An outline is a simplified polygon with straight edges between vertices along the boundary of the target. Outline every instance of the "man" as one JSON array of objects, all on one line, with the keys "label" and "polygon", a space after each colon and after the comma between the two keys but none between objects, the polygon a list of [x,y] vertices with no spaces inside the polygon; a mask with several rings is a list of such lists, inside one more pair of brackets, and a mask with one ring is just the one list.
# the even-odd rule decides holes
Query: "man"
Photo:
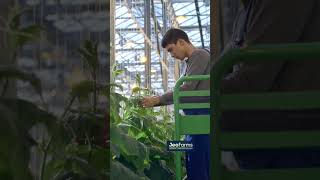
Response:
[{"label": "man", "polygon": [[[205,50],[196,48],[190,41],[186,33],[179,29],[171,28],[173,29],[168,30],[164,36],[162,40],[162,47],[171,54],[172,57],[178,60],[186,62],[187,67],[184,75],[188,76],[191,75],[201,75],[210,74],[210,54]],[[170,91],[161,96],[157,96],[145,97],[142,102],[143,107],[151,107],[159,105],[168,105],[173,103],[173,93],[174,92]],[[186,83],[181,86],[181,90],[205,90],[210,88],[210,83],[207,81],[191,81]]]},{"label": "man", "polygon": [[[320,42],[320,1],[316,0],[303,1],[299,0],[245,0],[244,3],[247,13],[247,17],[245,27],[245,41],[241,46],[260,44],[267,44],[309,42]],[[237,70],[230,74],[223,80],[221,89],[223,93],[283,91],[320,90],[320,72],[319,74],[320,61],[287,61],[284,59],[277,61],[266,61],[262,62],[241,64]],[[226,131],[273,131],[296,130],[307,130],[320,129],[320,117],[319,112],[315,111],[298,111],[294,112],[276,111],[269,110],[267,111],[253,111],[247,112],[241,111],[229,112],[223,113],[222,128]],[[308,150],[276,151],[267,150],[255,151],[240,151],[234,153],[239,163],[241,168],[280,168],[301,167],[320,166],[320,150]],[[288,114],[293,113],[290,117]]]},{"label": "man", "polygon": [[[210,55],[208,51],[201,49],[196,48],[190,41],[186,33],[179,29],[171,28],[173,29],[168,30],[164,36],[162,42],[162,47],[170,53],[172,57],[181,61],[185,61],[187,66],[184,74],[185,76],[196,75],[205,75],[210,73]],[[192,142],[196,148],[191,152],[186,152],[186,162],[187,174],[188,180],[196,180],[200,179],[203,180],[209,179],[209,166],[210,162],[209,151],[209,135],[190,135],[185,139]],[[142,101],[142,105],[145,107],[152,107],[160,105],[168,105],[173,103],[173,92],[169,91],[161,96],[157,96],[145,97]],[[207,90],[211,87],[209,81],[190,81],[185,83],[181,86],[181,90]],[[184,110],[185,113],[189,115],[194,114],[208,114],[210,110],[206,109],[202,109],[198,110]]]}]

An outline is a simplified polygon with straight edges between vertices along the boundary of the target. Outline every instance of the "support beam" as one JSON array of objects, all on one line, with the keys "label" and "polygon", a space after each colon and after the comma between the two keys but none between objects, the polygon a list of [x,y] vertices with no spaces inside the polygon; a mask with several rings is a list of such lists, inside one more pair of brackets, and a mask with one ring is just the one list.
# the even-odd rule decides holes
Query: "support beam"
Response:
[{"label": "support beam", "polygon": [[[115,32],[116,34],[115,25],[115,19],[116,15],[115,10],[115,1],[117,0],[110,0],[110,17],[109,15],[110,19],[110,67],[114,67],[113,66],[115,62]],[[113,78],[112,76],[111,78]]]},{"label": "support beam", "polygon": [[213,55],[211,63],[214,64],[217,60],[223,47],[222,46],[222,31],[221,13],[221,8],[220,10],[221,4],[221,0],[212,0],[211,3],[210,13],[212,18],[211,18],[210,22],[211,26],[211,31],[210,29],[211,34],[210,37],[211,51]]},{"label": "support beam", "polygon": [[205,48],[204,43],[202,28],[201,20],[200,16],[200,12],[199,7],[198,0],[195,0],[195,7],[197,16],[199,29],[200,35],[202,46],[202,48]]},{"label": "support beam", "polygon": [[[179,24],[176,19],[176,14],[172,4],[172,0],[167,0],[167,5],[166,9],[168,13],[168,17],[170,18],[170,22],[172,26],[172,27],[177,28],[182,28],[179,25]],[[174,79],[177,80],[179,79],[180,75],[180,62],[178,61],[174,61]]]},{"label": "support beam", "polygon": [[[194,2],[194,0],[171,0],[171,3],[183,3]],[[143,1],[139,2],[135,2],[135,5],[141,5],[141,7],[144,3]],[[208,4],[208,1],[210,0],[198,0],[201,2],[205,2],[203,3]],[[164,0],[159,0],[154,3],[157,3],[164,2],[162,1]],[[121,0],[117,0],[117,4],[121,4]]]},{"label": "support beam", "polygon": [[[116,31],[125,32],[133,32],[140,33],[139,28],[117,28]],[[199,27],[195,25],[193,26],[180,26],[179,28],[186,30],[191,30],[196,29]],[[201,27],[205,27],[207,26],[203,26]],[[162,31],[165,32],[165,30]],[[154,29],[153,27],[152,30]]]},{"label": "support beam", "polygon": [[219,49],[219,54],[223,51],[224,47],[224,18],[223,13],[224,15],[223,8],[223,2],[222,0],[218,0],[218,19],[217,23],[218,21],[218,25],[219,31],[218,29],[219,44],[220,48]]},{"label": "support beam", "polygon": [[[163,54],[163,61],[164,65],[162,63],[161,65],[162,81],[163,81],[162,83],[164,92],[168,91],[168,73],[169,73],[167,69],[163,67],[165,66],[168,67],[168,55],[167,51],[164,51]],[[167,12],[166,7],[167,9],[167,3],[165,2],[163,2],[163,7],[162,11],[163,17],[163,32],[162,32],[164,35],[168,28],[167,25]]]},{"label": "support beam", "polygon": [[[149,89],[151,89],[151,45],[145,39],[145,56],[147,60],[145,64],[145,87]],[[145,10],[144,12],[145,16],[144,27],[144,31],[147,37],[147,38],[151,39],[151,7],[150,0],[145,0]]]}]

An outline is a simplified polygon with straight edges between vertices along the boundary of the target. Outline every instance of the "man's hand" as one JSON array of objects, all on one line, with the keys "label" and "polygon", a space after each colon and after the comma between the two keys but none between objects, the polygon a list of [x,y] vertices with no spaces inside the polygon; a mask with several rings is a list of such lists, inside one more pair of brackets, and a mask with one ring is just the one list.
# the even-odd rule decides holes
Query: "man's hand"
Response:
[{"label": "man's hand", "polygon": [[145,97],[143,98],[141,103],[143,107],[153,107],[159,104],[160,102],[160,97],[158,96],[147,96],[149,97]]}]

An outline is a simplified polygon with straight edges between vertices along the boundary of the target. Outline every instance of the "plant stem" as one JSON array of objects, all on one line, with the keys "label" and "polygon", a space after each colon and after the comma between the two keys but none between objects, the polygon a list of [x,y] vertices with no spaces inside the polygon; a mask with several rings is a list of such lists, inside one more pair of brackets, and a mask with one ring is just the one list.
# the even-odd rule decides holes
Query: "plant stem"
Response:
[{"label": "plant stem", "polygon": [[40,176],[40,180],[43,180],[44,176],[46,162],[48,151],[52,141],[53,137],[51,137],[48,143],[45,148],[43,154],[44,152],[41,166]]},{"label": "plant stem", "polygon": [[65,110],[60,118],[62,120],[70,109],[76,97],[74,95],[69,102],[69,103],[65,109]]},{"label": "plant stem", "polygon": [[88,142],[89,148],[89,152],[88,159],[87,160],[89,164],[91,159],[92,153],[92,146],[91,141],[86,131],[85,134],[85,135]]}]

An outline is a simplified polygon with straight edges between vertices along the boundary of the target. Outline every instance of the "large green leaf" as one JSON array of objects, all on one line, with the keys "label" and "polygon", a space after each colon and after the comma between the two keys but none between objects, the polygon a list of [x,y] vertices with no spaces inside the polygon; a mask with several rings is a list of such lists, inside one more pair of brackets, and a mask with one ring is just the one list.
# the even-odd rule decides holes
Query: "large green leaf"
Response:
[{"label": "large green leaf", "polygon": [[[85,179],[89,177],[96,180],[106,180],[106,173],[110,171],[109,168],[109,152],[107,149],[95,146],[89,151],[88,146],[82,145],[77,146],[73,146],[72,150],[69,148],[68,152],[60,153],[53,156],[54,158],[48,163],[46,171],[46,179],[52,179],[52,177],[60,177],[56,179],[62,179],[62,177],[68,178],[67,177],[71,178],[72,177],[78,179]],[[91,158],[89,162],[85,158],[91,153]],[[56,174],[60,171],[61,173]],[[78,176],[76,177],[73,176]]]},{"label": "large green leaf", "polygon": [[100,177],[100,176],[96,169],[84,159],[76,156],[72,156],[74,157],[70,157],[70,159],[74,164],[74,165],[78,167],[78,169],[82,171],[82,173],[88,177],[93,178],[91,179],[103,180]]},{"label": "large green leaf", "polygon": [[165,165],[165,169],[169,169],[168,170],[173,172],[175,169],[175,164],[173,158],[174,160],[174,153],[172,152],[167,151],[166,147],[153,146],[153,144],[150,148],[150,158],[152,162],[157,161],[161,161],[161,165],[164,167]]},{"label": "large green leaf", "polygon": [[104,171],[110,171],[110,148],[95,147],[92,151],[92,157],[90,161],[90,165],[91,163],[95,168],[101,172]]},{"label": "large green leaf", "polygon": [[164,162],[164,161],[159,160],[157,161],[153,161],[150,168],[145,170],[145,173],[150,179],[155,180],[175,180],[174,175],[166,165]]},{"label": "large green leaf", "polygon": [[122,120],[119,114],[120,114],[120,110],[121,106],[120,107],[120,102],[122,102],[126,103],[128,101],[127,98],[120,94],[119,93],[111,92],[110,95],[110,108],[106,111],[110,110],[110,114],[111,122],[115,124],[119,124]]},{"label": "large green leaf", "polygon": [[65,160],[61,158],[52,157],[50,160],[50,161],[47,162],[45,167],[44,180],[50,180],[54,178],[52,177],[59,177],[62,172],[64,168]]},{"label": "large green leaf", "polygon": [[115,160],[112,160],[111,163],[111,170],[110,179],[113,180],[118,180],[122,179],[131,180],[147,180],[150,178],[144,177],[142,177],[138,175],[134,172],[119,162]]},{"label": "large green leaf", "polygon": [[149,168],[149,151],[147,147],[143,144],[131,137],[126,134],[123,133],[121,129],[117,127],[112,125],[110,129],[111,138],[111,142],[114,146],[118,146],[121,151],[121,155],[125,157],[129,162],[133,164],[138,171],[142,172],[145,168]]}]

